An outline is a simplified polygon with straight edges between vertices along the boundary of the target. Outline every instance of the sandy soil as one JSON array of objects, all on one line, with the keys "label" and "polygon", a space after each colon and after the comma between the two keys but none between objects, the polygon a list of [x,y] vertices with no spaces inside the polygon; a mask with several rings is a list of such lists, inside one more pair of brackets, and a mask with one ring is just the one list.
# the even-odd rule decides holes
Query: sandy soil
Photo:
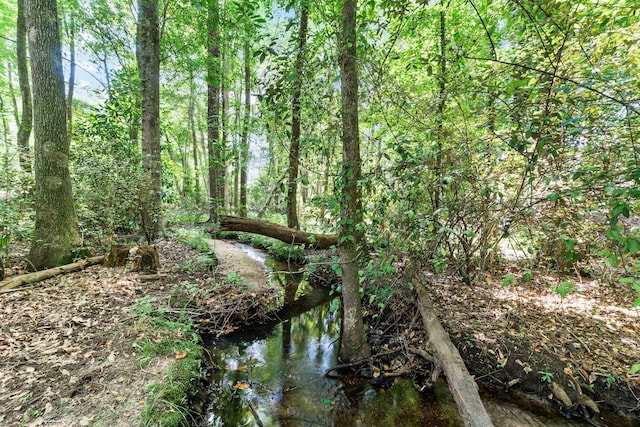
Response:
[{"label": "sandy soil", "polygon": [[253,290],[264,288],[267,284],[266,270],[263,264],[251,258],[241,249],[235,246],[232,242],[215,239],[210,239],[208,242],[215,252],[218,263],[218,271],[220,275],[224,277],[231,273],[235,273],[243,278],[243,282],[248,288]]}]

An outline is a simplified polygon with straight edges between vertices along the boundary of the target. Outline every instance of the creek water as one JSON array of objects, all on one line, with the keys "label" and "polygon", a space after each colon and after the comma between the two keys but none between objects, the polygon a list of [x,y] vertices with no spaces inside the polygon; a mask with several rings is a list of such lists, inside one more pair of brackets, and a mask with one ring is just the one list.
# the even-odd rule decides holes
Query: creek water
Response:
[{"label": "creek water", "polygon": [[[387,390],[377,389],[358,377],[322,375],[337,364],[340,327],[339,311],[331,311],[332,300],[326,289],[316,289],[301,281],[301,274],[270,274],[272,280],[282,285],[284,306],[278,322],[244,329],[218,339],[204,339],[214,367],[209,376],[211,402],[202,423],[207,426],[447,426],[463,425],[455,410],[455,405],[445,383],[438,383],[428,392],[417,391],[410,379],[400,379]],[[588,425],[580,420],[567,420],[550,412],[537,411],[533,408],[524,409],[505,400],[505,396],[494,396],[487,394],[482,398],[496,426],[559,426]],[[286,266],[278,263],[263,253],[245,245],[238,245],[252,257],[263,263],[272,270],[284,271]]]}]

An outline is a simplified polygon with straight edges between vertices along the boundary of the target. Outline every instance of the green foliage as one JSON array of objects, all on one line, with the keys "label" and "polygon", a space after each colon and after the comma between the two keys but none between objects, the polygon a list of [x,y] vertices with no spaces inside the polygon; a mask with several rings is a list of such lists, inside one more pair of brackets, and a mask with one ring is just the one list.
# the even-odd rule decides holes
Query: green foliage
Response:
[{"label": "green foliage", "polygon": [[502,285],[503,287],[512,286],[516,286],[517,284],[517,280],[514,274],[509,273],[504,276],[502,281]]},{"label": "green foliage", "polygon": [[177,241],[182,243],[196,250],[197,252],[205,254],[211,254],[212,252],[211,248],[208,242],[209,238],[205,231],[199,228],[179,228],[174,230],[173,231],[173,238]]},{"label": "green foliage", "polygon": [[554,374],[547,369],[543,370],[537,372],[540,376],[540,380],[541,382],[552,383],[554,375]]},{"label": "green foliage", "polygon": [[234,272],[230,272],[225,276],[224,281],[225,283],[240,289],[245,288],[246,286],[244,282],[244,277]]},{"label": "green foliage", "polygon": [[148,388],[143,411],[141,415],[143,425],[166,426],[184,426],[194,424],[197,414],[193,413],[192,402],[198,397],[201,390],[200,378],[201,362],[203,354],[199,336],[194,325],[188,316],[182,316],[175,320],[171,319],[166,308],[156,307],[157,299],[146,295],[135,303],[132,315],[151,327],[151,333],[155,333],[156,337],[141,339],[134,344],[138,358],[137,363],[142,367],[147,366],[161,356],[174,359],[164,378]]},{"label": "green foliage", "polygon": [[563,281],[553,289],[557,292],[563,299],[568,295],[576,292],[575,287],[575,283],[570,281]]}]

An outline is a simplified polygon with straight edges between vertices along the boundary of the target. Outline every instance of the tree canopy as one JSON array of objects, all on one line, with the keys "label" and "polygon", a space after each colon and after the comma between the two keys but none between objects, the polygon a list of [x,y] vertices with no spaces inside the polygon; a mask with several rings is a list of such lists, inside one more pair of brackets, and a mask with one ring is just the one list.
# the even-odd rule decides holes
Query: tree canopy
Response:
[{"label": "tree canopy", "polygon": [[[607,266],[626,269],[619,279],[640,292],[637,256],[640,238],[634,213],[638,211],[640,112],[638,79],[640,18],[635,2],[493,0],[489,1],[377,1],[358,3],[356,47],[359,82],[358,103],[362,195],[361,222],[353,229],[374,249],[416,257],[436,271],[450,267],[468,283],[482,274],[513,245],[519,257],[566,271],[595,269],[592,259],[601,260],[599,273]],[[167,222],[240,213],[285,223],[288,208],[291,225],[312,231],[338,231],[344,181],[340,92],[345,83],[339,47],[342,2],[233,0],[225,2],[159,2],[160,107],[159,139],[162,205]],[[146,168],[142,148],[142,95],[136,54],[138,11],[128,2],[59,0],[58,15],[61,24],[63,70],[67,77],[74,62],[77,66],[70,127],[70,164],[78,222],[85,244],[113,233],[128,233],[140,226],[140,184]],[[34,237],[32,178],[18,133],[28,107],[18,77],[16,5],[3,3],[0,10],[1,105],[3,161],[0,194],[0,242]]]}]

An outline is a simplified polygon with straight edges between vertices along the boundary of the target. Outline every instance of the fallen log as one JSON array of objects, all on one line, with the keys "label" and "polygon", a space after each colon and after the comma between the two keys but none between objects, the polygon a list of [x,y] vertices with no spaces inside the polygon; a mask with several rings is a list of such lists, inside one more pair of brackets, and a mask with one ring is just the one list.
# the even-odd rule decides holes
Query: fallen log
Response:
[{"label": "fallen log", "polygon": [[260,220],[231,216],[224,216],[220,218],[220,231],[240,231],[263,235],[269,237],[291,244],[303,244],[318,249],[328,249],[332,246],[338,246],[338,241],[337,236],[333,234],[321,234],[309,233],[289,228],[282,225]]},{"label": "fallen log", "polygon": [[96,257],[88,258],[77,262],[49,269],[7,278],[0,282],[0,290],[9,290],[17,287],[42,281],[60,274],[81,270],[89,266],[102,263],[104,256],[98,256]]},{"label": "fallen log", "polygon": [[469,373],[457,349],[450,340],[448,335],[440,323],[436,315],[431,301],[424,286],[418,283],[416,287],[418,296],[419,310],[423,320],[429,343],[437,363],[444,371],[449,388],[454,398],[465,426],[489,427],[493,424],[480,399],[476,383]]}]

